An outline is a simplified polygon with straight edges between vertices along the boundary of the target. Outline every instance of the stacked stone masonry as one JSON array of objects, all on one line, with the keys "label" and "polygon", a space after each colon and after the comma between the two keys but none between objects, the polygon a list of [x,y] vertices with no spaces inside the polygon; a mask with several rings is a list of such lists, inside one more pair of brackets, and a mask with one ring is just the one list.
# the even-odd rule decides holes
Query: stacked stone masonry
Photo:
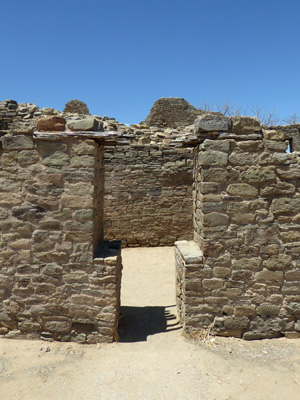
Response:
[{"label": "stacked stone masonry", "polygon": [[186,333],[196,333],[203,329],[210,329],[220,335],[242,337],[246,339],[269,338],[282,336],[293,337],[300,337],[300,264],[299,260],[300,244],[300,153],[287,153],[288,142],[284,133],[277,130],[260,130],[254,119],[239,117],[229,119],[220,117],[209,124],[202,120],[194,125],[199,138],[205,136],[195,150],[194,223],[194,243],[178,242],[176,248],[177,272],[177,300]]},{"label": "stacked stone masonry", "polygon": [[176,240],[193,239],[193,224],[192,220],[193,210],[192,192],[193,174],[193,156],[192,149],[175,149],[151,145],[133,145],[129,146],[122,146],[106,147],[104,155],[105,163],[105,189],[104,212],[104,235],[107,240],[114,240],[121,237],[123,246],[150,246],[173,245]]},{"label": "stacked stone masonry", "polygon": [[[207,329],[220,335],[241,337],[248,339],[280,337],[300,337],[300,192],[299,125],[263,129],[256,118],[238,116],[229,118],[219,114],[203,114],[198,116],[194,124],[183,129],[151,127],[143,123],[127,127],[107,117],[72,115],[67,118],[53,109],[40,109],[34,105],[5,100],[0,107],[0,334],[10,337],[41,337],[91,343],[113,340],[116,335],[120,298],[121,269],[120,242],[103,242],[103,229],[108,240],[122,239],[124,245],[171,245],[176,240],[187,239],[176,243],[177,303],[185,332],[193,335]],[[104,187],[104,163],[106,183]]]},{"label": "stacked stone masonry", "polygon": [[54,140],[49,136],[47,140],[39,135],[7,133],[0,138],[0,297],[0,334],[10,337],[49,338],[65,341],[74,341],[92,343],[113,340],[116,331],[119,308],[121,269],[120,244],[103,242],[103,147],[94,140],[53,135]]}]

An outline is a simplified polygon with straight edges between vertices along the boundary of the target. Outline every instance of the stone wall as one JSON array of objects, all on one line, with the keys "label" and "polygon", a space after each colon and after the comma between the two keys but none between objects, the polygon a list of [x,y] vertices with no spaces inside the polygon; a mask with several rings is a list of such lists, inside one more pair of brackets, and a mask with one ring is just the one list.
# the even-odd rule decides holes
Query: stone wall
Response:
[{"label": "stone wall", "polygon": [[116,331],[119,307],[121,266],[120,243],[103,243],[103,146],[83,135],[79,138],[60,134],[30,134],[26,135],[9,133],[0,137],[0,297],[0,333],[10,337],[42,337],[91,343],[105,341],[112,341]]},{"label": "stone wall", "polygon": [[123,246],[148,246],[173,245],[175,241],[185,238],[191,239],[193,235],[192,216],[193,212],[192,199],[193,167],[193,155],[191,149],[175,149],[151,145],[133,145],[125,146],[106,147],[105,152],[105,190],[104,213],[104,234],[106,240],[114,240],[122,237]]},{"label": "stone wall", "polygon": [[197,109],[190,104],[183,98],[161,98],[156,101],[153,105],[148,116],[146,117],[145,122],[151,126],[176,128],[193,124],[196,118],[200,115],[205,113],[205,111]]},{"label": "stone wall", "polygon": [[[300,265],[299,261],[300,241],[300,174],[299,153],[285,153],[288,145],[284,134],[268,130],[261,131],[255,119],[239,117],[228,119],[224,117],[214,118],[209,121],[201,118],[194,127],[201,143],[195,151],[194,227],[195,231],[195,242],[190,244],[186,242],[177,243],[177,270],[178,304],[186,333],[197,333],[203,328],[209,328],[221,335],[242,337],[248,339],[277,337],[284,335],[288,337],[300,337]],[[204,136],[212,139],[200,139]]]}]

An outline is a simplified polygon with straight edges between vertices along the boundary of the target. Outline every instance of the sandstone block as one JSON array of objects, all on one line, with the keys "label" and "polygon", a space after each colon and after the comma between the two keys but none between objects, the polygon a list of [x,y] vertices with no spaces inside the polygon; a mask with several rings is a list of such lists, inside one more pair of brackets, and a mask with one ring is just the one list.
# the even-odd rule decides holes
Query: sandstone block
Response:
[{"label": "sandstone block", "polygon": [[53,153],[47,157],[43,158],[43,164],[50,167],[61,167],[65,166],[69,164],[69,156],[65,153],[61,151],[55,151],[57,152]]},{"label": "sandstone block", "polygon": [[219,288],[223,287],[224,283],[223,279],[216,278],[213,278],[209,279],[203,279],[202,284],[204,288],[210,290]]},{"label": "sandstone block", "polygon": [[80,156],[75,156],[70,159],[71,165],[72,167],[77,168],[90,168],[94,167],[95,161],[93,156],[89,155],[78,155]]},{"label": "sandstone block", "polygon": [[229,140],[212,140],[206,139],[203,144],[202,147],[205,149],[210,150],[214,150],[226,152],[229,152],[230,148],[230,145],[231,141]]},{"label": "sandstone block", "polygon": [[44,328],[47,330],[54,332],[69,332],[71,329],[71,324],[70,320],[47,320],[45,323]]},{"label": "sandstone block", "polygon": [[74,209],[92,208],[93,206],[93,200],[92,196],[77,196],[65,195],[65,193],[62,197],[62,203],[63,207],[68,208]]},{"label": "sandstone block", "polygon": [[231,270],[230,268],[220,267],[214,267],[213,270],[213,276],[217,278],[224,278],[230,276],[231,272]]},{"label": "sandstone block", "polygon": [[263,134],[265,139],[275,141],[283,141],[286,139],[286,135],[284,131],[274,130],[267,129],[263,129]]},{"label": "sandstone block", "polygon": [[229,317],[225,318],[224,323],[224,327],[229,330],[242,329],[246,329],[249,327],[250,323],[250,321],[248,317],[246,316],[242,316],[240,317]]},{"label": "sandstone block", "polygon": [[186,264],[198,264],[196,265],[202,264],[203,260],[203,255],[198,245],[193,241],[179,241],[175,242],[175,248],[176,248]]},{"label": "sandstone block", "polygon": [[33,140],[30,136],[20,135],[12,135],[8,134],[4,136],[3,136],[1,140],[2,142],[2,148],[5,150],[24,150],[33,149],[35,146]]},{"label": "sandstone block", "polygon": [[61,117],[53,116],[51,117],[45,118],[41,118],[37,120],[37,127],[38,131],[56,132],[63,131],[65,130],[65,126],[66,122],[65,118]]},{"label": "sandstone block", "polygon": [[227,193],[232,196],[240,196],[250,198],[256,197],[258,194],[258,193],[257,189],[253,186],[249,185],[245,183],[238,183],[234,184],[230,184],[227,188]]},{"label": "sandstone block", "polygon": [[23,201],[20,194],[8,193],[1,193],[0,200],[0,206],[12,206],[21,204]]},{"label": "sandstone block", "polygon": [[97,131],[102,130],[103,132],[103,125],[96,119],[92,117],[88,117],[83,119],[70,121],[67,123],[67,127],[72,131]]},{"label": "sandstone block", "polygon": [[235,169],[234,169],[230,167],[225,169],[217,168],[202,169],[201,172],[201,177],[203,181],[214,182],[225,182],[227,183],[236,181],[239,177],[239,172]]},{"label": "sandstone block", "polygon": [[255,214],[249,213],[238,213],[234,215],[233,215],[231,219],[231,222],[234,224],[246,224],[253,223],[255,220]]},{"label": "sandstone block", "polygon": [[287,150],[288,142],[286,141],[267,140],[266,140],[265,143],[265,145],[268,150],[275,151],[280,151],[284,152]]},{"label": "sandstone block", "polygon": [[[81,305],[90,306],[94,304],[94,299],[92,296],[82,295],[74,295],[72,296],[71,297],[70,302],[75,304],[77,305]],[[80,314],[83,315],[85,314]]]},{"label": "sandstone block", "polygon": [[23,150],[18,153],[18,160],[19,164],[23,167],[37,163],[39,159],[39,155],[37,151],[35,150]]},{"label": "sandstone block", "polygon": [[256,309],[254,305],[239,305],[241,306],[236,306],[234,310],[234,313],[236,317],[243,317],[241,316],[252,317],[255,313]]},{"label": "sandstone block", "polygon": [[262,303],[262,304],[258,306],[256,312],[258,313],[256,314],[266,318],[267,317],[274,317],[278,316],[281,307],[273,304],[266,303]]},{"label": "sandstone block", "polygon": [[231,116],[232,124],[232,129],[234,133],[241,134],[260,132],[261,128],[260,120],[256,117],[242,116],[233,116],[232,118]]},{"label": "sandstone block", "polygon": [[285,307],[288,312],[292,315],[297,316],[299,319],[300,315],[300,304],[297,302],[292,302],[285,306]]},{"label": "sandstone block", "polygon": [[263,188],[261,188],[261,196],[278,195],[276,194],[282,195],[286,194],[291,194],[295,192],[295,186],[292,184],[291,184],[284,182],[279,182],[276,184],[270,184],[267,186]]},{"label": "sandstone block", "polygon": [[80,155],[94,155],[95,153],[95,145],[94,141],[84,140],[77,144],[75,144],[72,146],[72,150],[75,154]]},{"label": "sandstone block", "polygon": [[257,159],[257,154],[255,153],[244,152],[240,153],[232,153],[229,158],[229,162],[235,165],[250,165],[255,164]]},{"label": "sandstone block", "polygon": [[204,152],[200,152],[198,158],[198,164],[201,166],[222,166],[227,165],[228,159],[228,154],[218,151],[208,150]]},{"label": "sandstone block", "polygon": [[260,184],[266,182],[272,182],[276,180],[276,176],[273,167],[267,167],[251,166],[247,171],[243,172],[241,176],[243,181],[251,184],[256,183]]},{"label": "sandstone block", "polygon": [[284,275],[285,276],[285,280],[290,281],[300,281],[300,270],[292,270],[290,271],[286,271]]},{"label": "sandstone block", "polygon": [[258,272],[254,275],[254,279],[258,281],[281,282],[279,283],[281,283],[283,279],[283,272],[281,271],[271,271],[267,269],[263,269],[263,270]]},{"label": "sandstone block", "polygon": [[208,132],[215,132],[219,131],[223,132],[227,132],[229,128],[229,119],[223,115],[211,114],[200,115],[194,122],[195,133]]},{"label": "sandstone block", "polygon": [[92,195],[94,192],[94,185],[90,184],[88,184],[85,182],[82,182],[78,183],[66,183],[65,186],[65,193],[69,195],[75,195],[79,196],[86,195]]},{"label": "sandstone block", "polygon": [[289,180],[295,179],[299,179],[300,177],[300,167],[298,166],[290,166],[288,167],[280,167],[276,169],[277,172],[281,178]]},{"label": "sandstone block", "polygon": [[295,199],[291,198],[284,197],[282,198],[273,199],[271,207],[273,213],[275,214],[296,213],[299,211],[300,205],[300,199],[296,198]]},{"label": "sandstone block", "polygon": [[252,152],[256,152],[258,153],[263,150],[263,142],[260,140],[244,140],[246,141],[241,141],[236,143],[237,147],[243,151]]},{"label": "sandstone block", "polygon": [[229,219],[228,215],[220,213],[214,212],[202,216],[204,217],[203,218],[203,225],[206,226],[214,227],[219,226],[224,226],[228,225],[229,221]]},{"label": "sandstone block", "polygon": [[202,194],[206,194],[218,192],[219,188],[219,183],[213,182],[201,182],[199,186],[200,190],[200,191]]}]

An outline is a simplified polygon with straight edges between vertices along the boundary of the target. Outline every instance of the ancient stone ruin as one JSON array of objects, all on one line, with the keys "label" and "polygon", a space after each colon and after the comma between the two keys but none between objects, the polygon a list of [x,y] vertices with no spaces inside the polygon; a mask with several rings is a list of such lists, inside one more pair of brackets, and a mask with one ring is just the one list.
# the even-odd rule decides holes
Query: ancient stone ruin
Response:
[{"label": "ancient stone ruin", "polygon": [[177,303],[185,333],[196,334],[206,329],[221,335],[247,338],[300,337],[300,205],[299,125],[263,129],[256,117],[224,117],[221,113],[200,113],[188,126],[164,127],[142,123],[128,127],[108,117],[64,113],[48,108],[40,109],[34,105],[8,100],[0,104],[0,334],[7,337],[50,338],[58,340],[93,343],[113,340],[116,336],[120,302],[121,272],[121,246],[176,245]]},{"label": "ancient stone ruin", "polygon": [[71,101],[67,102],[63,111],[64,114],[76,114],[74,113],[86,115],[91,115],[87,106],[84,102],[77,100],[69,100]]}]

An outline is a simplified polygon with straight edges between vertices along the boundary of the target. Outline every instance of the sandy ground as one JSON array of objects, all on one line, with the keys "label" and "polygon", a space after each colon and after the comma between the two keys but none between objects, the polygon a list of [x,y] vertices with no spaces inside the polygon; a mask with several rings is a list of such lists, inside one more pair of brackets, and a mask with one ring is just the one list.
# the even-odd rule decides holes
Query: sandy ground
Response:
[{"label": "sandy ground", "polygon": [[122,313],[119,343],[95,345],[81,345],[73,343],[65,343],[0,339],[0,400],[38,400],[43,399],[52,400],[119,400],[150,400],[163,399],[196,400],[286,400],[300,400],[300,340],[277,339],[247,342],[238,339],[209,337],[198,342],[187,341],[183,336],[176,317],[175,299],[174,260],[173,247],[164,248],[140,248],[123,250],[124,271],[122,285]]}]

